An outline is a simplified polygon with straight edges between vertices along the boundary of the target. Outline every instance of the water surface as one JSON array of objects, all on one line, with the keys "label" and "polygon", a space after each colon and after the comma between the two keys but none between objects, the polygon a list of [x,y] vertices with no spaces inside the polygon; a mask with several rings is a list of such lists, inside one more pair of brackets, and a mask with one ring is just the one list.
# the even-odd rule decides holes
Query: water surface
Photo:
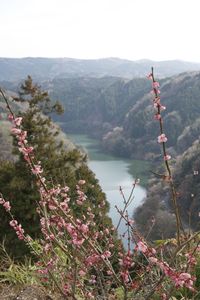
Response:
[{"label": "water surface", "polygon": [[[97,179],[98,179],[103,191],[105,192],[107,199],[110,204],[110,209],[109,214],[112,219],[114,225],[117,226],[120,217],[115,207],[116,205],[120,209],[124,209],[124,203],[123,198],[119,190],[120,185],[122,189],[127,200],[133,187],[134,178],[134,174],[130,174],[130,169],[134,169],[134,162],[137,163],[137,173],[139,168],[141,165],[141,174],[146,163],[142,161],[136,161],[123,159],[118,157],[109,155],[101,152],[99,145],[97,140],[92,139],[85,135],[73,134],[74,135],[69,135],[70,139],[77,145],[83,147],[88,154],[89,159],[88,164],[90,168],[95,174]],[[135,188],[134,197],[128,209],[128,213],[131,218],[134,211],[137,206],[139,206],[146,195],[146,189],[139,185]],[[127,229],[123,221],[119,228],[119,234],[123,234]]]}]

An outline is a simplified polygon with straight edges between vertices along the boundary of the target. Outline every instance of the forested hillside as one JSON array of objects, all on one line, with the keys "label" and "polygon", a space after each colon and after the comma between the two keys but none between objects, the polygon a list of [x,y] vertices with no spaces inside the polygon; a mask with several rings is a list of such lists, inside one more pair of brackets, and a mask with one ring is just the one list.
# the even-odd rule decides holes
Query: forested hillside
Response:
[{"label": "forested hillside", "polygon": [[61,119],[63,129],[69,132],[81,132],[88,133],[100,138],[106,133],[123,122],[125,114],[131,109],[133,104],[137,102],[148,89],[148,81],[145,79],[135,79],[131,81],[110,77],[103,78],[94,78],[64,79],[54,80],[49,84],[51,97],[60,99],[64,107],[65,111]]},{"label": "forested hillside", "polygon": [[[200,143],[197,139],[184,153],[176,157],[171,164],[173,171],[173,177],[177,193],[178,205],[182,219],[184,228],[188,231],[198,231],[200,228],[200,155],[199,157],[200,149]],[[152,174],[150,182],[149,180],[147,197],[142,205],[138,207],[134,214],[134,217],[137,224],[138,228],[145,236],[148,233],[153,221],[155,223],[148,237],[150,239],[154,239],[167,238],[173,236],[175,233],[175,218],[173,210],[171,190],[170,192],[168,183],[164,180]],[[159,173],[163,173],[162,165]]]},{"label": "forested hillside", "polygon": [[[200,88],[200,73],[184,73],[174,77],[161,80],[162,100],[162,104],[168,108],[163,113],[164,126],[166,135],[169,136],[168,143],[168,147],[170,147],[170,154],[174,156],[186,150],[195,140],[199,138],[200,106],[199,96]],[[120,130],[114,127],[113,131],[104,136],[103,141],[105,149],[116,152],[116,148],[120,150],[121,147],[126,147],[129,157],[134,157],[152,159],[157,155],[159,155],[156,138],[158,134],[158,127],[153,117],[154,110],[152,104],[152,98],[150,93],[148,93],[143,95],[143,97],[137,99],[137,101],[125,116]]]}]

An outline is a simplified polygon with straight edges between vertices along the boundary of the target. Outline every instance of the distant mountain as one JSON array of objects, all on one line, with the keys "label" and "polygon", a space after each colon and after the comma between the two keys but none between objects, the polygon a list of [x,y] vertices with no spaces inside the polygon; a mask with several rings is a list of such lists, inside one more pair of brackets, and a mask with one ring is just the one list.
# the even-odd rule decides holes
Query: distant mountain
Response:
[{"label": "distant mountain", "polygon": [[56,78],[91,77],[97,77],[110,76],[127,78],[140,77],[144,77],[150,70],[151,66],[155,67],[159,77],[165,77],[174,75],[182,72],[200,70],[200,63],[194,63],[176,60],[172,61],[162,61],[158,62],[149,60],[143,60],[133,61],[116,58],[94,59],[88,60],[68,58],[36,58],[29,57],[25,58],[0,58],[0,81],[19,81],[30,75],[36,80],[52,79]]}]

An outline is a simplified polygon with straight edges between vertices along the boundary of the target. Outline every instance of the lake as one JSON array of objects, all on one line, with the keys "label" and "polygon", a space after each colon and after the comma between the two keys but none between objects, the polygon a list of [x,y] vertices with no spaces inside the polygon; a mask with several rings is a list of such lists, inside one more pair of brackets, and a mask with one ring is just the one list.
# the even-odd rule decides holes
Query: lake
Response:
[{"label": "lake", "polygon": [[[143,174],[144,169],[147,168],[147,163],[142,161],[134,160],[128,160],[102,153],[100,149],[98,141],[90,138],[86,135],[81,134],[70,134],[69,137],[75,144],[85,149],[88,155],[89,159],[88,164],[90,168],[95,174],[97,179],[98,179],[103,191],[105,192],[107,199],[110,204],[110,209],[109,214],[112,219],[114,225],[117,226],[119,219],[119,215],[115,207],[117,205],[118,209],[123,209],[124,205],[122,196],[119,190],[120,185],[121,186],[126,197],[128,199],[133,186],[134,176],[136,179],[138,175]],[[132,217],[134,211],[137,206],[139,206],[146,195],[146,190],[142,185],[137,185],[134,191],[134,197],[131,203],[128,208],[129,217]],[[126,231],[126,227],[123,221],[118,230],[119,234],[122,235]],[[134,175],[134,165],[137,167],[135,169],[136,171]]]}]

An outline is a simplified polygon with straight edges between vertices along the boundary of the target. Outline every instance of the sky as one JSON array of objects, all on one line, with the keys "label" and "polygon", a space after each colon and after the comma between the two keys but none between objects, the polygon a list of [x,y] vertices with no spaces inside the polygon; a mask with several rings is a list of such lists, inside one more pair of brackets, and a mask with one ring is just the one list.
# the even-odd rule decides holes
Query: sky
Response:
[{"label": "sky", "polygon": [[92,59],[110,57],[116,57],[133,60],[146,59],[150,59],[159,61],[177,59],[189,61],[200,62],[200,0],[0,0],[0,57],[66,57],[86,59]]}]

